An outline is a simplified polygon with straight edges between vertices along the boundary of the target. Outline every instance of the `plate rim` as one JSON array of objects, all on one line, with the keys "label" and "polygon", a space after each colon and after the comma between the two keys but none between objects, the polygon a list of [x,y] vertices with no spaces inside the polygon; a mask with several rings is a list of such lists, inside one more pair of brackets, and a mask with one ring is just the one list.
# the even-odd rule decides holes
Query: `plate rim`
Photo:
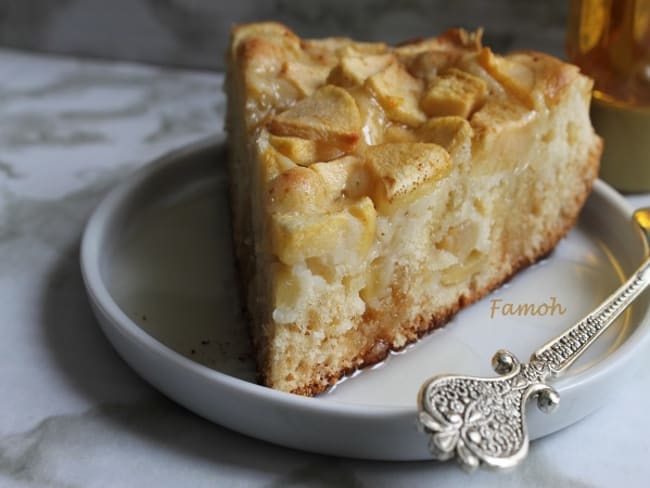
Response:
[{"label": "plate rim", "polygon": [[[396,406],[348,403],[332,399],[324,402],[317,397],[306,397],[277,390],[241,379],[210,368],[184,356],[148,333],[134,322],[119,306],[109,291],[101,272],[101,247],[109,222],[121,204],[151,177],[166,167],[171,166],[186,158],[196,157],[203,152],[217,151],[223,148],[225,138],[220,134],[184,146],[161,155],[138,169],[108,192],[94,210],[88,220],[82,235],[80,250],[81,273],[86,291],[93,305],[110,320],[113,330],[132,343],[145,348],[171,362],[177,367],[184,369],[209,381],[218,381],[221,385],[255,397],[260,396],[281,406],[286,405],[313,413],[366,418],[373,416],[392,418],[416,415],[415,391],[413,406]],[[613,368],[618,368],[635,357],[635,352],[643,348],[650,335],[650,309],[626,339],[602,361],[573,375],[559,378],[552,385],[559,390],[567,391],[595,381]],[[593,191],[613,205],[617,211],[631,219],[634,210],[623,196],[606,183],[599,179],[594,182]],[[118,351],[120,357],[141,376],[140,372]],[[105,324],[99,319],[99,324],[104,332]]]}]

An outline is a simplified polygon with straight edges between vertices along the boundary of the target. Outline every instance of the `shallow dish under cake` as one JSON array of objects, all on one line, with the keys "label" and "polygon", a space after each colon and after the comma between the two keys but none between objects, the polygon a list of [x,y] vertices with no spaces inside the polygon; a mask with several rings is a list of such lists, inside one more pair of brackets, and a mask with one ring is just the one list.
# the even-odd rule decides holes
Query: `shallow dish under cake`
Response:
[{"label": "shallow dish under cake", "polygon": [[[439,373],[491,374],[489,360],[495,351],[504,346],[523,358],[587,312],[621,283],[621,276],[634,270],[646,251],[642,239],[631,223],[631,211],[623,199],[606,185],[598,181],[576,228],[545,261],[525,271],[505,286],[459,314],[452,327],[438,331],[405,352],[389,357],[390,366],[368,369],[336,386],[333,391],[312,399],[273,390],[253,383],[255,372],[237,298],[227,207],[226,174],[214,163],[224,160],[223,146],[215,141],[208,141],[171,154],[148,166],[110,193],[90,219],[83,239],[81,262],[87,290],[100,325],[119,353],[140,375],[165,394],[205,418],[248,435],[290,447],[327,454],[373,459],[396,460],[429,459],[425,437],[415,429],[416,393],[424,379]],[[559,410],[549,417],[532,408],[529,415],[531,439],[566,427],[601,406],[644,348],[649,328],[647,295],[562,378],[555,384],[562,397]],[[554,296],[566,309],[564,316],[490,318],[492,298],[507,303],[540,303]]]}]

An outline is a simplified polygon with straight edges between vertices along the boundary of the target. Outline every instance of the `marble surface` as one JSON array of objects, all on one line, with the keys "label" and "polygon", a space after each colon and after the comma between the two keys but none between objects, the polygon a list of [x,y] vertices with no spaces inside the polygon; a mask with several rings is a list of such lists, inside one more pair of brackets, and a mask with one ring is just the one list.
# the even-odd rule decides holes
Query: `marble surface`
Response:
[{"label": "marble surface", "polygon": [[[407,463],[366,462],[313,455],[266,444],[213,425],[169,401],[137,377],[118,357],[98,328],[83,291],[78,262],[78,245],[84,223],[102,196],[135,169],[168,150],[222,131],[224,104],[220,74],[169,70],[119,63],[104,63],[38,56],[0,48],[0,487],[258,486],[263,487],[413,487],[473,485],[490,486],[645,486],[650,475],[650,418],[646,415],[650,394],[650,354],[642,359],[637,372],[621,379],[622,396],[577,425],[532,444],[529,459],[517,470],[504,474],[481,472],[468,476],[453,466],[429,462]],[[650,204],[650,194],[629,198],[634,205]]]},{"label": "marble surface", "polygon": [[401,0],[239,0],[232,2],[205,0],[52,0],[0,1],[0,45],[58,53],[70,53],[186,66],[219,69],[222,65],[231,24],[269,19],[284,22],[302,36],[346,35],[368,40],[396,42],[420,36],[430,36],[456,26],[471,28],[485,26],[488,44],[499,51],[532,47],[561,55],[564,51],[564,37],[568,0],[550,0],[534,2],[526,0]]}]

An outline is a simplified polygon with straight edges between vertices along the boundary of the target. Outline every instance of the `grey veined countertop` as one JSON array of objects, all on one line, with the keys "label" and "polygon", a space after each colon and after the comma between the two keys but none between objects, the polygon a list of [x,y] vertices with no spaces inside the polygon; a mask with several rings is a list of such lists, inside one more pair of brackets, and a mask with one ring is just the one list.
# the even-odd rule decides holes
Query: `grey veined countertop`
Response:
[{"label": "grey veined countertop", "polygon": [[[507,474],[480,472],[468,477],[453,465],[354,461],[302,453],[256,441],[210,423],[172,403],[136,376],[118,357],[100,331],[87,303],[78,266],[78,245],[84,223],[103,195],[133,170],[169,150],[222,131],[225,107],[220,74],[171,70],[120,63],[102,63],[0,50],[0,487],[278,486],[405,487],[456,486],[475,483],[482,486],[643,486],[650,475],[650,419],[647,414],[650,401],[650,366],[650,354],[635,376],[621,379],[626,385],[618,399],[573,427],[534,443],[528,459],[521,467]],[[633,206],[650,205],[650,195],[630,197]]]}]

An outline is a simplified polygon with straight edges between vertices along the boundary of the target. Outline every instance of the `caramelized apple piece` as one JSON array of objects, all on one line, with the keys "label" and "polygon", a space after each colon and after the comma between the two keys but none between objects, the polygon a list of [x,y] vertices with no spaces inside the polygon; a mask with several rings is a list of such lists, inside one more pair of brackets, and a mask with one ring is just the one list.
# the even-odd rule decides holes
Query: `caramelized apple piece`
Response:
[{"label": "caramelized apple piece", "polygon": [[387,213],[396,208],[401,208],[409,203],[431,184],[445,177],[451,170],[452,165],[450,156],[445,149],[437,144],[423,143],[387,143],[369,147],[366,154],[369,167],[377,182],[374,199],[380,211]]},{"label": "caramelized apple piece", "polygon": [[329,145],[323,142],[304,139],[298,137],[276,136],[271,134],[269,137],[270,144],[282,154],[298,164],[304,166],[308,166],[316,162],[327,161],[340,157],[344,154],[342,150],[334,146]]},{"label": "caramelized apple piece", "polygon": [[458,60],[462,53],[455,51],[443,51],[431,50],[417,54],[413,60],[408,64],[408,69],[411,74],[417,78],[423,79],[428,83],[442,71],[448,68]]},{"label": "caramelized apple piece", "polygon": [[412,77],[400,63],[392,62],[383,70],[369,77],[365,84],[377,98],[388,116],[393,121],[416,127],[426,120],[426,116],[419,108],[418,101],[422,91],[422,82]]},{"label": "caramelized apple piece", "polygon": [[468,53],[477,52],[481,47],[481,42],[483,30],[479,29],[474,32],[468,32],[463,29],[454,28],[447,31],[439,37],[428,39],[418,39],[413,41],[402,43],[394,49],[402,57],[407,57],[416,55],[422,52],[430,51],[434,50],[450,52]]},{"label": "caramelized apple piece", "polygon": [[555,104],[563,90],[573,82],[580,75],[580,69],[576,66],[566,64],[554,57],[537,52],[522,52],[511,54],[507,56],[508,60],[514,63],[526,66],[534,72],[535,80],[535,85],[543,88],[543,93],[549,103]]},{"label": "caramelized apple piece", "polygon": [[327,82],[346,87],[358,85],[363,85],[367,78],[386,68],[391,63],[396,61],[394,54],[384,54],[370,55],[361,53],[355,50],[349,49],[346,55],[343,56],[339,65],[333,69],[328,78]]},{"label": "caramelized apple piece", "polygon": [[529,136],[517,138],[517,134],[527,135],[531,123],[534,119],[536,112],[526,108],[526,106],[513,99],[490,98],[482,108],[474,114],[470,120],[475,136],[475,140],[480,142],[480,145],[476,145],[477,151],[484,154],[485,147],[491,147],[490,157],[480,157],[479,153],[472,163],[472,173],[476,175],[483,174],[493,174],[504,171],[511,172],[525,164],[526,156],[530,150]]},{"label": "caramelized apple piece", "polygon": [[428,116],[454,115],[466,118],[484,102],[487,93],[486,84],[482,79],[455,68],[451,68],[443,74],[433,79],[427,88],[421,101],[421,106]]},{"label": "caramelized apple piece", "polygon": [[383,54],[388,51],[388,45],[382,42],[353,42],[342,48],[338,52],[339,56],[346,55],[349,51],[351,49],[364,55],[370,55]]},{"label": "caramelized apple piece", "polygon": [[310,167],[322,177],[328,191],[333,199],[343,198],[355,200],[365,195],[369,195],[372,184],[371,178],[367,166],[363,160],[355,156],[349,155],[324,163],[316,163]]},{"label": "caramelized apple piece", "polygon": [[384,142],[388,143],[413,142],[417,142],[418,139],[414,131],[402,125],[391,125],[386,128],[384,135]]},{"label": "caramelized apple piece", "polygon": [[[372,145],[377,144],[383,141],[384,129],[387,123],[387,118],[383,108],[367,89],[363,87],[352,87],[349,91],[354,98],[356,102],[360,112],[362,124],[362,141],[367,145]],[[362,152],[364,148],[362,143],[356,148],[358,152]]]},{"label": "caramelized apple piece", "polygon": [[309,64],[295,61],[288,61],[282,66],[281,75],[288,80],[298,89],[302,96],[309,96],[313,94],[316,89],[324,84],[329,72],[329,67],[310,63]]},{"label": "caramelized apple piece", "polygon": [[503,85],[506,90],[531,109],[534,107],[534,100],[532,94],[536,79],[534,70],[525,64],[514,61],[505,57],[496,57],[489,48],[483,48],[480,53],[478,59],[480,64],[485,68],[488,73]]},{"label": "caramelized apple piece", "polygon": [[[249,128],[257,124],[267,116],[271,109],[281,110],[290,106],[300,97],[297,88],[285,78],[278,76],[285,62],[289,59],[300,54],[300,39],[284,26],[270,22],[257,25],[240,25],[233,28],[231,46],[233,58],[240,64],[241,74],[252,103],[247,105],[246,121]],[[265,36],[259,36],[262,31]]]},{"label": "caramelized apple piece", "polygon": [[365,54],[380,54],[384,53],[388,50],[388,46],[383,43],[371,43],[355,42],[348,38],[338,37],[333,37],[324,39],[302,39],[301,46],[313,61],[326,65],[332,68],[339,63],[342,56],[351,48],[358,52]]},{"label": "caramelized apple piece", "polygon": [[262,181],[268,182],[271,181],[284,171],[296,167],[295,163],[271,146],[267,145],[260,152],[261,176]]},{"label": "caramelized apple piece", "polygon": [[235,25],[231,32],[231,44],[232,54],[235,55],[241,44],[247,40],[253,38],[259,40],[270,40],[275,43],[283,46],[296,54],[300,51],[300,39],[289,29],[285,26],[281,24],[273,22],[264,22],[255,24],[243,24]]},{"label": "caramelized apple piece", "polygon": [[367,196],[342,211],[322,214],[307,214],[285,213],[277,214],[272,217],[271,231],[272,249],[283,264],[293,265],[311,258],[327,256],[333,261],[329,265],[344,264],[359,264],[368,252],[374,239],[376,214],[372,201]]},{"label": "caramelized apple piece", "polygon": [[471,145],[471,140],[473,131],[469,123],[465,118],[457,116],[443,116],[430,119],[416,130],[416,136],[423,142],[435,143],[443,147],[449,152],[463,145]]},{"label": "caramelized apple piece", "polygon": [[271,119],[269,123],[269,131],[273,134],[283,136],[291,136],[325,142],[346,152],[353,150],[360,138],[361,124],[360,114],[354,99],[345,89],[331,85],[327,85],[318,89],[313,95],[298,102],[294,106]]},{"label": "caramelized apple piece", "polygon": [[271,213],[294,212],[298,211],[308,213],[318,212],[326,198],[326,194],[324,186],[324,182],[320,175],[308,168],[297,166],[284,171],[275,177],[269,186],[268,194],[269,202],[269,209]]}]

